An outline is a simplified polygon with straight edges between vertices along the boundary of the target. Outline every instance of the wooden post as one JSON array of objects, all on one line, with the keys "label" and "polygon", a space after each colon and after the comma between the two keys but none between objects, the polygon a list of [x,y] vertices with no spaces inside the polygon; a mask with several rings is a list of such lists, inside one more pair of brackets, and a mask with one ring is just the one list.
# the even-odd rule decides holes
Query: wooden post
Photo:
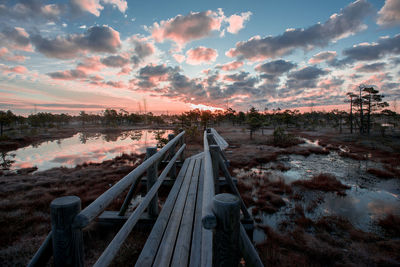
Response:
[{"label": "wooden post", "polygon": [[[180,156],[180,165],[181,167],[185,159],[184,152],[183,150]],[[182,147],[185,143],[185,136],[183,135],[180,140],[180,144]],[[179,128],[179,132],[180,132],[184,131],[182,127],[180,130]]]},{"label": "wooden post", "polygon": [[215,190],[215,194],[217,194],[220,192],[219,185],[219,159],[218,155],[219,151],[219,146],[217,145],[210,145],[210,148],[209,146],[211,156],[213,172],[214,182]]},{"label": "wooden post", "polygon": [[[176,179],[176,164],[175,162],[171,169],[169,173],[170,178],[175,179]],[[170,160],[174,157],[176,145],[174,145],[176,144],[172,145],[169,151],[169,160]],[[174,139],[175,135],[173,134],[169,134],[168,136],[168,140],[170,141]]]},{"label": "wooden post", "polygon": [[[158,167],[156,162],[150,166],[147,170],[147,192],[149,192],[151,188],[156,181],[157,179]],[[148,207],[148,214],[152,217],[157,217],[158,213],[158,194],[155,194],[154,198],[151,201]],[[157,152],[157,148],[155,147],[147,147],[146,152],[147,158],[149,158]]]},{"label": "wooden post", "polygon": [[215,213],[217,220],[217,225],[214,238],[213,266],[238,266],[240,258],[239,242],[240,232],[240,205],[239,200],[235,195],[224,193],[215,196],[213,200],[213,212]]},{"label": "wooden post", "polygon": [[81,211],[81,201],[79,197],[75,196],[65,196],[53,200],[50,205],[51,215],[52,237],[53,248],[54,266],[58,267],[61,266],[84,266],[83,239],[81,228],[73,228],[72,224],[76,215]]}]

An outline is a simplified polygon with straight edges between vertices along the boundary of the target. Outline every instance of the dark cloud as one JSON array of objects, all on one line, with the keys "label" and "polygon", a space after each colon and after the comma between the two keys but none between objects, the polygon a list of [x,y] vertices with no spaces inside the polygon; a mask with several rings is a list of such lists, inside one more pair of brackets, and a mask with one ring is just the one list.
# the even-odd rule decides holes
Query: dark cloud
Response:
[{"label": "dark cloud", "polygon": [[323,70],[319,68],[312,66],[308,66],[310,67],[305,67],[299,70],[290,72],[288,75],[288,79],[286,82],[286,88],[278,91],[280,95],[284,94],[287,95],[290,91],[292,95],[293,94],[298,94],[302,91],[298,89],[314,88],[317,87],[318,78],[328,73],[328,71]]},{"label": "dark cloud", "polygon": [[359,72],[378,72],[383,71],[386,65],[386,63],[382,62],[379,62],[371,64],[366,64],[360,65],[355,67],[355,70]]},{"label": "dark cloud", "polygon": [[113,56],[115,55],[113,55],[105,58],[101,59],[101,63],[109,67],[122,67],[129,63],[129,60],[119,55]]},{"label": "dark cloud", "polygon": [[260,72],[273,75],[280,75],[286,72],[287,72],[296,66],[296,64],[281,59],[279,60],[272,61],[261,65],[258,65],[255,69]]},{"label": "dark cloud", "polygon": [[379,39],[377,43],[370,44],[368,43],[361,44],[344,50],[343,53],[348,61],[365,61],[378,60],[382,58],[387,55],[400,55],[400,34],[398,34],[391,38],[383,38]]},{"label": "dark cloud", "polygon": [[68,59],[76,57],[78,54],[88,52],[95,52],[99,53],[103,52],[110,53],[116,53],[121,44],[119,33],[109,26],[93,26],[87,30],[84,34],[72,34],[65,36],[59,36],[53,39],[46,39],[39,35],[34,35],[30,37],[31,41],[34,45],[36,50],[42,53],[48,57],[63,59]]},{"label": "dark cloud", "polygon": [[241,71],[240,73],[237,73],[229,75],[225,75],[224,78],[225,80],[229,81],[238,82],[243,81],[248,77],[250,73],[249,72],[245,72]]},{"label": "dark cloud", "polygon": [[155,49],[152,43],[147,42],[144,40],[136,37],[132,37],[131,41],[134,46],[134,54],[131,58],[132,64],[137,65],[142,62],[147,57],[153,54],[154,54]]},{"label": "dark cloud", "polygon": [[245,58],[251,60],[259,60],[278,57],[292,53],[296,48],[310,49],[317,46],[321,47],[325,46],[330,42],[340,39],[358,32],[366,28],[362,20],[371,12],[371,5],[365,0],[359,0],[348,5],[338,14],[333,14],[324,24],[316,24],[305,29],[290,29],[278,36],[258,37],[253,37],[247,41],[237,43],[235,48],[228,51],[227,55],[232,57]]},{"label": "dark cloud", "polygon": [[0,45],[3,46],[7,47],[13,50],[30,50],[31,48],[30,42],[29,35],[25,30],[25,29],[18,27],[5,27],[0,33]]},{"label": "dark cloud", "polygon": [[86,74],[84,71],[73,69],[74,70],[70,70],[55,72],[46,74],[48,75],[48,76],[54,79],[67,80],[71,80],[82,79],[86,78]]},{"label": "dark cloud", "polygon": [[321,76],[327,74],[328,72],[319,68],[311,66],[307,67],[305,67],[299,70],[291,72],[288,76],[290,78],[296,79],[299,80],[311,80],[316,79]]},{"label": "dark cloud", "polygon": [[167,74],[171,72],[172,70],[172,68],[168,66],[168,67],[164,64],[162,65],[148,65],[144,67],[139,70],[139,76],[141,77],[148,76],[146,77],[158,76],[162,76]]},{"label": "dark cloud", "polygon": [[9,1],[16,4],[12,5],[0,4],[0,20],[14,19],[23,20],[34,20],[55,21],[59,19],[60,14],[65,11],[66,6],[62,4],[44,4],[48,1],[34,0],[22,0],[18,1]]}]

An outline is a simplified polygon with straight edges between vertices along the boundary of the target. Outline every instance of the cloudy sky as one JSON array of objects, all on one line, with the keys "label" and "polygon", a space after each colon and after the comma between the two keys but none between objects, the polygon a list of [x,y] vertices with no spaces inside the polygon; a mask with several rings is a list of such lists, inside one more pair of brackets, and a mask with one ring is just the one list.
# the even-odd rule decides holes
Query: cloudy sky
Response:
[{"label": "cloudy sky", "polygon": [[342,107],[346,92],[353,90],[362,84],[375,86],[399,113],[400,98],[400,0],[321,1],[317,0],[291,1],[229,1],[208,0],[195,2],[181,0],[159,1],[87,0],[44,1],[36,0],[10,1],[0,0],[0,110],[10,109],[21,114],[29,114],[35,111],[68,112],[74,114],[82,110],[95,113],[106,108],[125,109],[131,112],[148,110],[157,113],[173,113],[204,106],[223,108],[229,107],[244,111],[253,106],[260,110],[277,108],[322,109],[329,110],[336,107]]}]

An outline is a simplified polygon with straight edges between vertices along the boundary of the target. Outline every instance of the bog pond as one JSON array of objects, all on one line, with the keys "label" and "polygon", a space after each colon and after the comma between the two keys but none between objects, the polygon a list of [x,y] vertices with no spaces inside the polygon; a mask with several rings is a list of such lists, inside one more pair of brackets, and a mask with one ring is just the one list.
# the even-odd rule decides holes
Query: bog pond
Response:
[{"label": "bog pond", "polygon": [[47,141],[36,145],[32,145],[6,153],[2,153],[0,159],[0,169],[17,170],[23,168],[37,167],[39,172],[56,167],[73,167],[86,162],[99,163],[105,160],[109,160],[124,153],[134,153],[138,154],[145,153],[146,147],[155,146],[160,143],[161,138],[167,138],[168,134],[173,132],[170,130],[132,130],[115,133],[87,133],[81,132],[76,134],[71,137],[52,141]]}]

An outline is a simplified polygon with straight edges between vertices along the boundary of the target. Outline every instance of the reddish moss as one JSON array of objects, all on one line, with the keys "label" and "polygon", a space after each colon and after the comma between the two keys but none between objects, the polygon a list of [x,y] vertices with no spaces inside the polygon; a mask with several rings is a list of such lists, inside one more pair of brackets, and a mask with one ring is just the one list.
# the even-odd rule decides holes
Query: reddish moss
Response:
[{"label": "reddish moss", "polygon": [[316,190],[328,192],[340,192],[344,190],[349,189],[350,187],[341,183],[341,182],[337,180],[335,176],[331,174],[321,173],[321,174],[314,176],[312,179],[308,180],[299,180],[292,183],[292,185],[299,186],[312,190]]},{"label": "reddish moss", "polygon": [[394,237],[400,237],[400,216],[395,215],[391,214],[389,214],[384,218],[379,220],[378,223],[387,233]]},{"label": "reddish moss", "polygon": [[396,178],[395,174],[394,174],[391,172],[380,169],[373,168],[369,168],[367,171],[367,172],[376,176],[380,178],[385,178],[389,179],[392,178]]}]

